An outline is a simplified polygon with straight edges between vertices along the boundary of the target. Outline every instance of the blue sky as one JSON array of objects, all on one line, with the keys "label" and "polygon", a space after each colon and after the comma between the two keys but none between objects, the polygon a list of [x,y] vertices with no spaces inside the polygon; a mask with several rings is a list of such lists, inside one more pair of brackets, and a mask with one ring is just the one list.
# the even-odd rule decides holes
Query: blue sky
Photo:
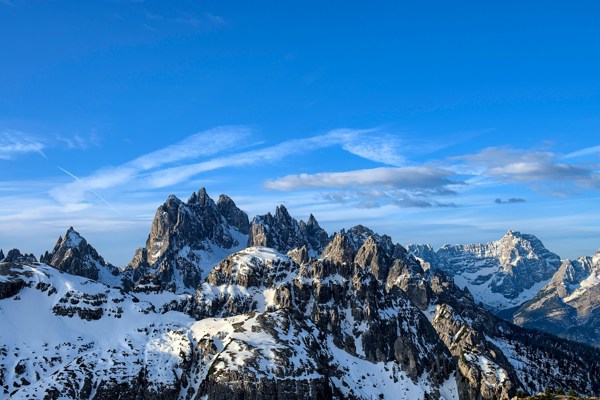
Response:
[{"label": "blue sky", "polygon": [[48,1],[0,0],[0,249],[16,248],[37,254],[52,247],[57,237],[73,224],[110,262],[123,266],[144,243],[156,208],[171,192],[184,199],[204,185],[212,197],[227,192],[250,216],[267,213],[283,202],[295,217],[305,219],[311,211],[330,233],[361,222],[401,243],[465,243],[498,239],[510,228],[538,235],[550,250],[571,258],[593,253],[600,245],[600,23],[600,3],[595,1],[567,2],[346,2]]}]

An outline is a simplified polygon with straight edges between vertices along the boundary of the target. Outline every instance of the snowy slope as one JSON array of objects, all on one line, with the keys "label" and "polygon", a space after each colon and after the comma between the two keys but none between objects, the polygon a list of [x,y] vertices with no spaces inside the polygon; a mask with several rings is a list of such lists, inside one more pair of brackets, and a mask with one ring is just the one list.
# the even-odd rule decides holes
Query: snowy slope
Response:
[{"label": "snowy slope", "polygon": [[458,286],[468,289],[477,301],[482,303],[495,312],[517,307],[534,296],[548,283],[560,265],[560,258],[546,249],[538,238],[532,235],[509,230],[502,239],[485,244],[445,245],[436,251],[427,245],[409,245],[407,250],[420,259],[434,270],[442,270],[452,277]]},{"label": "snowy slope", "polygon": [[583,257],[576,260],[564,260],[561,266],[549,283],[542,288],[535,296],[516,311],[513,318],[515,323],[522,326],[535,328],[574,340],[600,347],[600,251],[594,255]]}]

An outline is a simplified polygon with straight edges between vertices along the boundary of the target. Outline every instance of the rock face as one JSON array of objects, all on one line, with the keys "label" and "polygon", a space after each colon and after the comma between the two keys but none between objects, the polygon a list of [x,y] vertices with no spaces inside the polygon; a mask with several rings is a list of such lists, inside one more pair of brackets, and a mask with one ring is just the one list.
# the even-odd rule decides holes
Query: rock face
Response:
[{"label": "rock face", "polygon": [[[253,247],[232,255],[216,266],[196,293],[193,315],[199,319],[214,317],[223,318],[252,313],[292,313],[296,324],[312,334],[307,351],[308,365],[314,360],[321,364],[318,376],[325,375],[334,386],[320,391],[336,398],[368,398],[374,384],[388,393],[410,392],[418,398],[427,395],[438,399],[443,386],[452,387],[454,380],[454,361],[426,318],[400,288],[394,285],[386,286],[386,277],[379,279],[375,276],[382,271],[375,258],[369,262],[341,264],[325,259],[298,264],[286,256],[269,248]],[[370,239],[357,252],[362,255],[375,246]],[[327,249],[336,252],[332,247],[345,234],[338,234]],[[419,382],[426,382],[420,389]]]},{"label": "rock face", "polygon": [[195,290],[202,277],[217,262],[232,252],[244,248],[248,238],[249,224],[247,215],[237,207],[228,196],[220,196],[218,203],[213,202],[203,187],[185,202],[172,195],[157,209],[145,247],[138,250],[123,275],[127,287],[137,286],[137,290],[157,289],[165,289],[178,292]]},{"label": "rock face", "polygon": [[600,251],[594,255],[583,257],[573,261],[569,260],[564,260],[558,271],[554,275],[549,283],[532,299],[526,303],[516,311],[513,318],[515,323],[522,326],[538,329],[567,338],[600,347]]},{"label": "rock face", "polygon": [[32,254],[21,254],[21,252],[17,249],[11,249],[2,260],[4,262],[17,263],[21,262],[19,263],[37,262],[37,261],[36,257]]},{"label": "rock face", "polygon": [[432,324],[453,355],[458,358],[458,367],[461,377],[458,386],[460,397],[465,399],[482,398],[508,398],[516,390],[532,393],[542,392],[546,387],[565,388],[572,388],[577,391],[593,393],[600,380],[596,375],[589,375],[590,371],[597,375],[599,363],[593,359],[600,354],[598,350],[576,343],[563,340],[551,335],[521,328],[501,319],[475,303],[471,294],[460,290],[443,272],[438,271],[431,277],[430,284],[433,293],[430,306],[426,313],[430,318]]},{"label": "rock face", "polygon": [[256,216],[252,221],[248,242],[248,246],[262,246],[274,248],[284,253],[293,249],[299,248],[303,246],[307,247],[309,257],[317,257],[325,248],[329,241],[329,237],[325,230],[320,227],[317,221],[311,213],[307,222],[301,221],[299,222],[290,215],[288,211],[282,204],[276,208],[274,217],[271,213],[260,216]]},{"label": "rock face", "polygon": [[67,273],[99,281],[111,286],[121,286],[118,268],[106,262],[97,252],[80,234],[70,227],[67,231],[64,237],[60,237],[51,253],[46,252],[41,258],[40,262],[45,263]]},{"label": "rock face", "polygon": [[429,245],[408,245],[409,252],[430,265],[433,270],[442,270],[455,280],[456,284],[469,289],[476,301],[481,302],[495,312],[517,307],[534,296],[549,281],[560,266],[560,257],[546,249],[538,238],[532,235],[509,230],[502,239],[485,244],[447,245],[443,246],[434,253]]}]

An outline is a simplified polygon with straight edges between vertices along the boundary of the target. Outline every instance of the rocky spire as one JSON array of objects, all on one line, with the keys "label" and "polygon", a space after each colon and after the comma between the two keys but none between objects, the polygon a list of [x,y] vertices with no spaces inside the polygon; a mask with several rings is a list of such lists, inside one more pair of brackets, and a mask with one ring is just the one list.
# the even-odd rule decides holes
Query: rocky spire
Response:
[{"label": "rocky spire", "polygon": [[327,245],[330,241],[330,237],[325,230],[321,227],[311,212],[306,223],[303,221],[299,221],[299,228],[306,240],[309,251],[312,250],[313,256],[318,256],[323,252]]},{"label": "rocky spire", "polygon": [[280,205],[276,207],[274,216],[270,213],[260,216],[254,218],[250,227],[249,246],[262,246],[271,247],[285,253],[293,249],[296,249],[306,245],[308,249],[308,253],[309,257],[315,257],[319,255],[329,241],[329,237],[325,231],[319,226],[313,215],[309,216],[310,224],[299,222],[291,216],[284,205]]},{"label": "rocky spire", "polygon": [[216,206],[214,202],[207,193],[206,189],[202,186],[197,193],[193,193],[188,200],[187,204],[191,206],[194,205],[198,206],[202,208],[207,207],[214,207]]},{"label": "rocky spire", "polygon": [[246,213],[239,209],[228,196],[221,195],[217,205],[208,194],[204,187],[191,195],[186,203],[172,195],[157,209],[145,247],[138,250],[126,270],[127,286],[132,286],[141,280],[156,280],[161,288],[176,291],[194,290],[207,270],[230,252],[238,249],[246,244],[249,227],[249,222]]},{"label": "rocky spire", "polygon": [[336,234],[320,256],[324,259],[327,259],[335,263],[348,265],[353,263],[356,252],[356,249],[353,244],[345,233],[341,232]]},{"label": "rocky spire", "polygon": [[52,252],[47,252],[42,256],[40,261],[67,273],[99,281],[112,286],[120,285],[119,272],[118,268],[106,262],[98,253],[95,248],[88,243],[73,227],[69,227],[64,237],[60,235]]},{"label": "rocky spire", "polygon": [[216,206],[217,205],[219,211],[229,224],[235,228],[240,232],[244,234],[249,234],[250,229],[250,225],[248,217],[246,213],[238,208],[233,200],[228,196],[223,194],[219,196]]},{"label": "rocky spire", "polygon": [[2,249],[0,249],[0,261],[4,259],[5,257],[5,256]]}]

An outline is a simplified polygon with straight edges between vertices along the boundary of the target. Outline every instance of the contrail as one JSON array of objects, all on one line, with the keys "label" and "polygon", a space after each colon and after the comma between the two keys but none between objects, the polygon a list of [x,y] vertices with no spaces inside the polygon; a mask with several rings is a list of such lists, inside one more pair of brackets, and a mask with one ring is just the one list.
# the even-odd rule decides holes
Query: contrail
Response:
[{"label": "contrail", "polygon": [[59,166],[55,166],[59,169],[76,180],[80,183],[87,187],[88,191],[89,190],[112,209],[119,215],[123,215],[115,207],[98,193],[94,190],[91,187],[78,177],[65,169]]}]

